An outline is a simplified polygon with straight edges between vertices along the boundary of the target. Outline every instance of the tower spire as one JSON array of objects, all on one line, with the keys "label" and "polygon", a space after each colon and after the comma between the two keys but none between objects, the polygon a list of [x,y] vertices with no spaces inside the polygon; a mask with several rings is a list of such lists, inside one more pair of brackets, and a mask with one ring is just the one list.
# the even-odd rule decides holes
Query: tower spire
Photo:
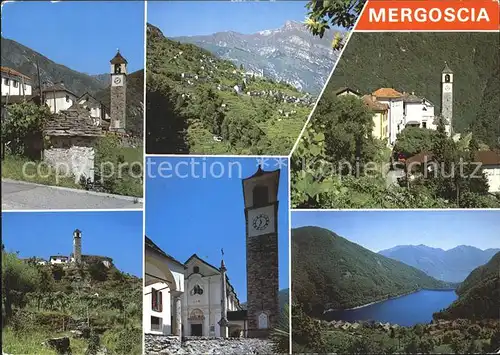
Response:
[{"label": "tower spire", "polygon": [[218,323],[220,327],[220,336],[224,338],[228,338],[228,327],[229,323],[227,319],[227,291],[226,272],[227,270],[225,266],[223,258],[224,254],[223,248],[221,248],[221,265],[220,269],[221,281],[221,318]]}]

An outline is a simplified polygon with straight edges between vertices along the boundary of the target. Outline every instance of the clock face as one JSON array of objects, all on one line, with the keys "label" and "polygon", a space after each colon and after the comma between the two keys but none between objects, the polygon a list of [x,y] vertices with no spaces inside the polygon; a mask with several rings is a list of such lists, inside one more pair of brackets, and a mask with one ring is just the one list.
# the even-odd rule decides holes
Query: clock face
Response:
[{"label": "clock face", "polygon": [[122,86],[123,84],[123,78],[120,74],[119,76],[115,76],[112,80],[112,85],[115,86]]},{"label": "clock face", "polygon": [[259,214],[253,219],[252,224],[253,228],[256,230],[260,231],[264,230],[268,227],[270,220],[268,216],[264,214]]},{"label": "clock face", "polygon": [[443,89],[444,89],[445,92],[450,92],[451,90],[451,86],[449,85],[445,85]]}]

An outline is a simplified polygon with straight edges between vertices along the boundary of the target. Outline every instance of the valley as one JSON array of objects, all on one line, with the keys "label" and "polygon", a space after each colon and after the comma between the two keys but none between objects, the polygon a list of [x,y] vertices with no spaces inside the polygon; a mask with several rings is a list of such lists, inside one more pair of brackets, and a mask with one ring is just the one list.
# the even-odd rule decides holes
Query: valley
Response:
[{"label": "valley", "polygon": [[192,44],[184,44],[165,37],[159,28],[148,23],[147,100],[147,153],[227,154],[256,154],[287,155],[295,142],[316,100],[311,94],[298,91],[295,87],[284,82],[277,82],[265,76],[259,70],[252,70],[242,65],[238,66],[227,60],[220,59],[211,53]]},{"label": "valley", "polygon": [[[461,245],[449,248],[421,245],[401,245],[376,252],[372,252],[376,235],[381,231],[398,241],[429,238],[430,229],[424,228],[416,235],[427,235],[421,238],[408,232],[403,238],[394,232],[400,228],[397,224],[389,227],[381,220],[372,228],[365,212],[305,212],[294,212],[292,219],[300,220],[292,230],[292,311],[293,353],[305,353],[309,352],[349,354],[364,353],[417,353],[432,354],[447,353],[464,354],[499,351],[500,347],[500,320],[497,313],[500,308],[500,275],[500,252],[491,241],[493,247],[481,249],[477,246]],[[425,273],[420,264],[402,263],[399,259],[414,261],[422,252],[442,254],[450,253],[447,265],[452,266],[453,254],[458,252],[462,272],[468,272],[464,279],[456,278],[454,282],[438,280],[429,275],[438,273],[442,265],[438,263],[432,268],[432,259],[420,258],[427,261]],[[422,212],[415,211],[412,217],[402,211],[382,212],[388,220],[400,219],[399,223],[404,225],[414,218],[425,218]],[[365,239],[364,245],[371,245],[368,249],[324,227],[326,225],[336,225],[343,230],[350,229],[356,241]],[[490,225],[482,230],[481,240],[487,240],[488,233],[495,233]],[[480,218],[477,213],[470,212],[467,222]],[[429,225],[440,219],[438,212],[434,212],[434,219],[428,220]],[[381,218],[373,215],[373,221]],[[313,226],[315,220],[321,226]]]}]

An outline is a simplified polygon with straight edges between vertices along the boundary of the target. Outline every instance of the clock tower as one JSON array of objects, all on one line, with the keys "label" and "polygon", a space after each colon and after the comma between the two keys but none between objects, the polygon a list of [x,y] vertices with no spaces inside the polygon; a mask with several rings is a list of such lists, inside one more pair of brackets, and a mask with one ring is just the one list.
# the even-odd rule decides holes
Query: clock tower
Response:
[{"label": "clock tower", "polygon": [[124,133],[126,125],[126,107],[127,61],[120,53],[118,49],[115,57],[110,61],[111,67],[111,105],[110,131],[114,131]]},{"label": "clock tower", "polygon": [[243,180],[243,188],[246,224],[246,261],[247,283],[247,303],[248,337],[267,337],[270,331],[277,323],[279,315],[279,306],[278,293],[279,289],[278,276],[278,193],[280,170],[264,171],[260,166],[255,174]]},{"label": "clock tower", "polygon": [[446,129],[448,134],[452,137],[453,131],[453,126],[452,122],[453,118],[453,72],[445,61],[445,66],[442,72],[442,76],[441,81],[442,85],[441,102],[441,114],[444,119],[446,123]]}]

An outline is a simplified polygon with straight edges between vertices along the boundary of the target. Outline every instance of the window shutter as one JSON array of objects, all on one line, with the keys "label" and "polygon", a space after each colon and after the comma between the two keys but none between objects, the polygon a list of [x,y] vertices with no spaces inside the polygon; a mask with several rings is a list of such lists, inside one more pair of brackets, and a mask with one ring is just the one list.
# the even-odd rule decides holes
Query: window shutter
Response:
[{"label": "window shutter", "polygon": [[152,290],[152,310],[156,310],[156,291],[153,287]]},{"label": "window shutter", "polygon": [[162,300],[162,292],[158,292],[158,306],[159,312],[162,312],[163,308],[161,307],[163,307]]}]

